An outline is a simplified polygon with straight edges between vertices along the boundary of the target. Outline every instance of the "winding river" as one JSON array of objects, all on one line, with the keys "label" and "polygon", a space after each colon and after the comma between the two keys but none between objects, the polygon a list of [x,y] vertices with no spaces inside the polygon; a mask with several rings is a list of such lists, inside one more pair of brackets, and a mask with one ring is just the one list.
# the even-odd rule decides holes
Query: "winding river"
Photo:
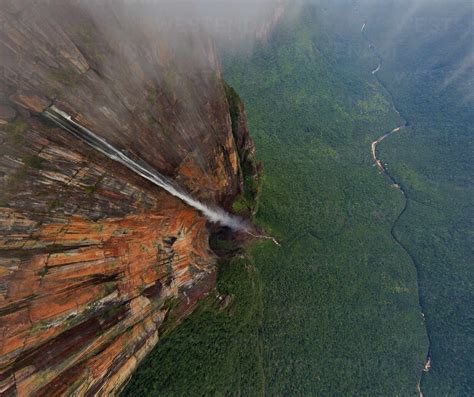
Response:
[{"label": "winding river", "polygon": [[429,331],[426,324],[425,307],[423,296],[419,282],[420,278],[420,267],[415,258],[408,248],[396,235],[395,230],[400,220],[407,210],[410,202],[409,196],[402,183],[397,180],[384,166],[381,160],[377,155],[377,145],[389,137],[410,127],[409,121],[401,114],[396,105],[392,94],[380,79],[377,73],[381,68],[383,64],[383,60],[364,30],[366,23],[364,23],[361,33],[373,51],[379,62],[378,67],[371,72],[379,83],[389,95],[394,111],[404,120],[404,124],[390,131],[385,133],[371,143],[371,150],[372,158],[379,171],[391,181],[393,186],[399,189],[403,195],[404,199],[404,206],[392,225],[390,231],[391,235],[394,240],[406,253],[410,258],[416,270],[417,276],[416,283],[417,281],[418,299],[420,308],[421,316],[425,325],[425,328],[428,341],[428,348],[423,366],[420,372],[420,376],[417,385],[417,389],[420,397],[424,397],[421,389],[421,385],[424,374],[430,370],[431,364],[431,344]]}]

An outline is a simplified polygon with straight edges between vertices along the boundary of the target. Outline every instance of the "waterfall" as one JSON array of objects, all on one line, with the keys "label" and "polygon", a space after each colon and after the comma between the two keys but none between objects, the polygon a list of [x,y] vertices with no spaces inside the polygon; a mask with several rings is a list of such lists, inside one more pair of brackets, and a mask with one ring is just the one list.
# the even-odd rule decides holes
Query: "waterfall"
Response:
[{"label": "waterfall", "polygon": [[194,198],[187,193],[173,181],[160,173],[152,167],[145,163],[139,164],[121,151],[110,145],[107,141],[73,120],[71,116],[53,105],[43,112],[45,116],[66,131],[72,134],[109,158],[125,166],[137,174],[158,186],[200,212],[210,221],[237,230],[247,231],[248,227],[243,220],[226,212],[220,208],[207,205]]}]

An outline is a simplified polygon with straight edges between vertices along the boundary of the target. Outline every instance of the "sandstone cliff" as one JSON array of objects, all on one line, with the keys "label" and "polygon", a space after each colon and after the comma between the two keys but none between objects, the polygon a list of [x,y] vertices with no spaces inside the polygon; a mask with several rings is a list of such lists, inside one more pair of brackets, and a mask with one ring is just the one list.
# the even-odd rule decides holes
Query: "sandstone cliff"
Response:
[{"label": "sandstone cliff", "polygon": [[118,148],[146,162],[181,185],[196,198],[228,208],[244,188],[242,170],[250,170],[250,177],[257,177],[252,140],[248,135],[242,104],[228,101],[213,45],[204,34],[182,37],[188,44],[185,50],[166,33],[157,31],[153,24],[137,29],[133,18],[123,21],[124,8],[86,10],[76,2],[37,2],[12,0],[1,2],[0,157],[0,395],[86,395],[116,393],[143,357],[158,341],[163,327],[173,325],[192,310],[198,300],[213,288],[215,275],[215,256],[209,248],[209,229],[202,215],[119,164],[110,160],[42,117],[43,110],[53,104],[71,114],[77,120]]}]

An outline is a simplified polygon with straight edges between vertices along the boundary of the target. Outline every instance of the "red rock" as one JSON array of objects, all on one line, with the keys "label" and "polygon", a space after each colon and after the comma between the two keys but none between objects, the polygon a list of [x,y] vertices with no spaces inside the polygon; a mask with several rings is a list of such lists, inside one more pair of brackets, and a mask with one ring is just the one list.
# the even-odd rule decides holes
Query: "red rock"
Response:
[{"label": "red rock", "polygon": [[[161,37],[144,44],[140,35],[130,35],[130,55],[116,50],[118,43],[98,29],[93,18],[74,2],[54,2],[43,5],[35,2],[6,0],[1,3],[0,47],[4,52],[0,85],[7,87],[5,104],[0,105],[0,119],[9,123],[1,127],[0,188],[0,394],[51,396],[116,393],[146,354],[157,343],[160,332],[175,325],[166,319],[173,318],[180,322],[214,286],[216,258],[209,248],[209,231],[202,215],[123,166],[105,157],[60,128],[56,128],[37,115],[52,103],[71,114],[81,123],[120,149],[125,149],[175,181],[198,198],[227,208],[242,188],[239,161],[252,161],[253,149],[241,104],[229,104],[213,48],[206,37],[193,37],[196,59],[194,71],[182,64],[174,48]],[[171,316],[162,306],[171,299],[177,301]],[[233,128],[229,106],[237,106],[238,119]],[[144,37],[154,37],[152,30]]]},{"label": "red rock", "polygon": [[43,97],[33,94],[18,93],[11,96],[10,99],[13,102],[29,110],[39,113],[43,112],[51,103],[51,102]]}]

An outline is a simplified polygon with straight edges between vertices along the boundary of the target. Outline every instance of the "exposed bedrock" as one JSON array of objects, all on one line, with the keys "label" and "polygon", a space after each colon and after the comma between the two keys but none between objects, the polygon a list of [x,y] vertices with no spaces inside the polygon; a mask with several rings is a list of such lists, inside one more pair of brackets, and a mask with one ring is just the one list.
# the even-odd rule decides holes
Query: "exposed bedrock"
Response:
[{"label": "exposed bedrock", "polygon": [[113,12],[101,7],[92,14],[77,3],[15,1],[2,1],[0,8],[0,44],[2,73],[0,80],[0,395],[84,395],[116,393],[140,361],[158,342],[163,328],[172,326],[192,311],[196,303],[214,287],[216,258],[209,248],[209,229],[202,215],[119,164],[108,159],[41,116],[42,110],[53,104],[129,155],[143,160],[178,183],[197,199],[229,209],[234,199],[243,192],[243,171],[250,170],[251,177],[257,177],[253,144],[248,134],[243,106],[229,103],[212,42],[204,35],[192,35],[182,38],[188,45],[185,50],[165,32],[158,32],[154,25],[121,18],[125,11],[118,5]]}]

